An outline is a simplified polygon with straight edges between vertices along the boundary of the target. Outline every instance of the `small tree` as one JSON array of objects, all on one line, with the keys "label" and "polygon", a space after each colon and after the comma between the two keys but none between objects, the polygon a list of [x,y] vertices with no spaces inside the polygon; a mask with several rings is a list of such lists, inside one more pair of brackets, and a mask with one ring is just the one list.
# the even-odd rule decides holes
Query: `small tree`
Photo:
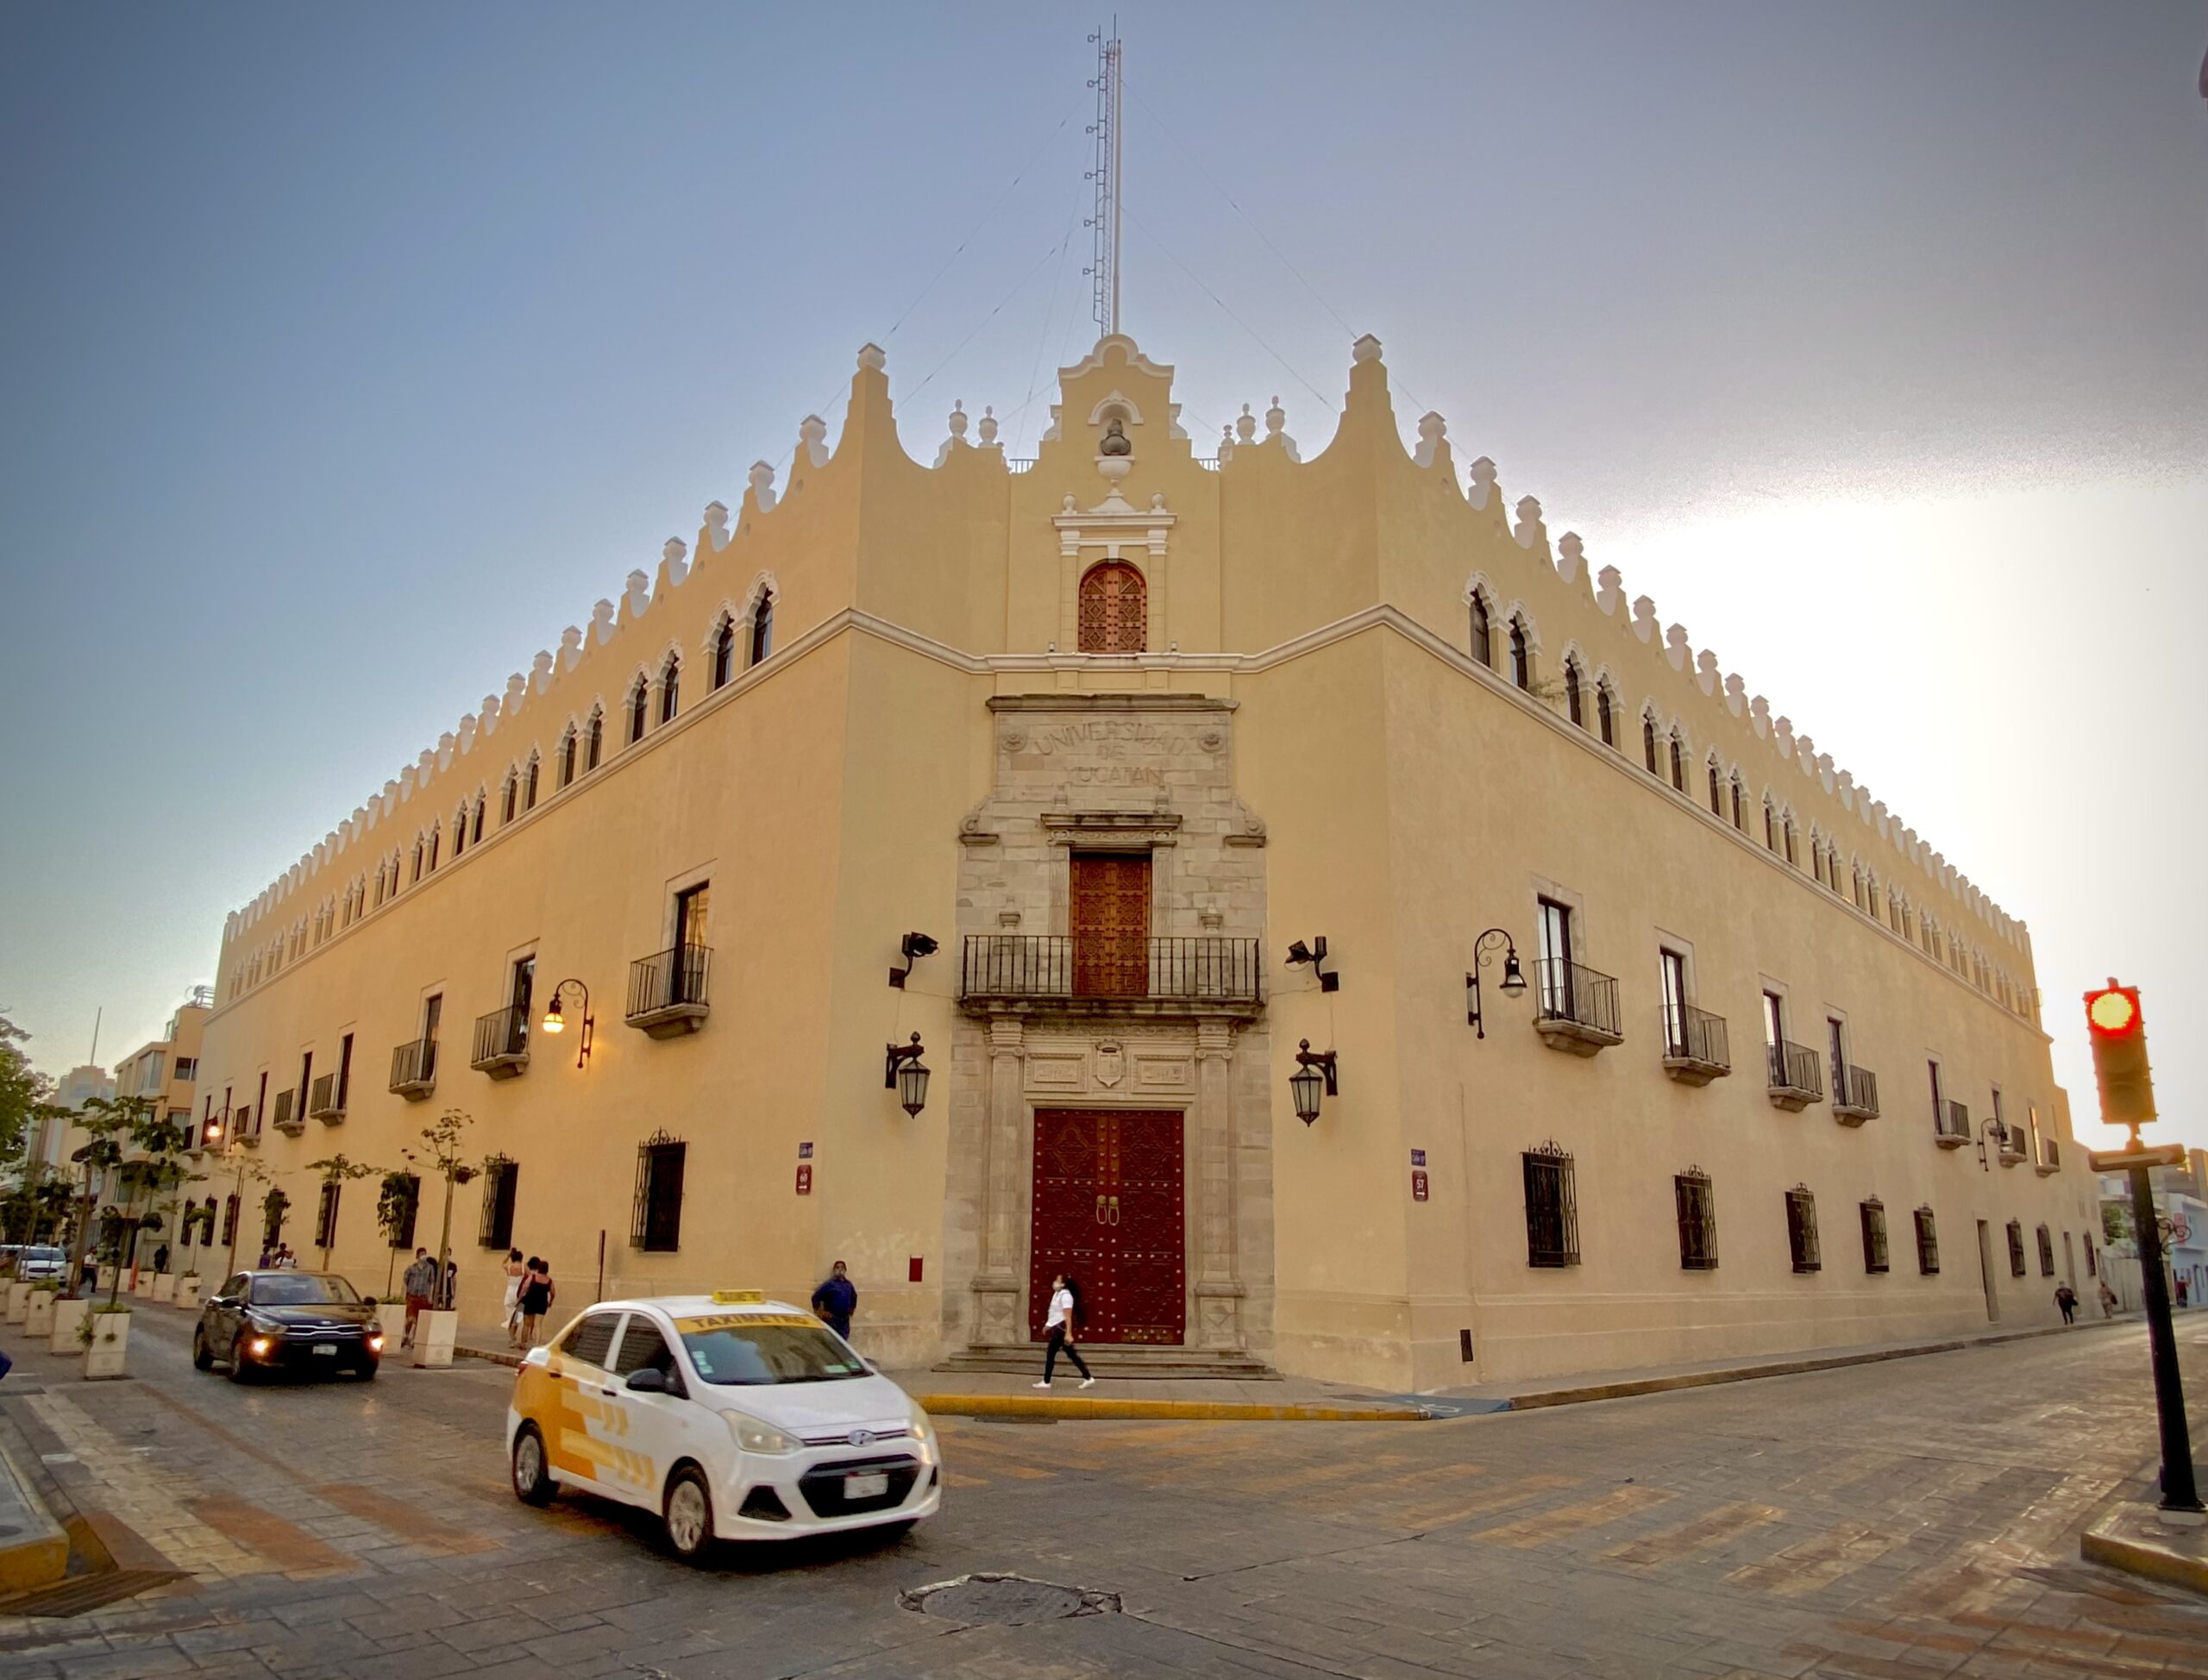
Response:
[{"label": "small tree", "polygon": [[141,1098],[107,1099],[91,1099],[76,1118],[88,1133],[87,1142],[72,1152],[71,1160],[81,1169],[83,1175],[68,1282],[71,1295],[77,1294],[85,1255],[93,1239],[94,1213],[105,1176],[122,1164],[130,1130],[140,1119],[151,1114],[151,1104]]},{"label": "small tree", "polygon": [[260,1204],[264,1219],[264,1250],[273,1250],[278,1247],[287,1216],[290,1201],[288,1194],[279,1187],[270,1186]]},{"label": "small tree", "polygon": [[[342,1152],[333,1157],[307,1163],[308,1169],[317,1173],[323,1186],[337,1185],[373,1175],[378,1169],[367,1164],[353,1162]],[[335,1232],[333,1220],[317,1235],[329,1239],[321,1243],[323,1271],[329,1270]]]},{"label": "small tree", "polygon": [[449,1261],[451,1223],[455,1188],[470,1182],[479,1169],[462,1157],[461,1146],[473,1118],[462,1110],[448,1108],[421,1132],[426,1147],[419,1157],[413,1150],[403,1151],[410,1164],[418,1163],[444,1179],[445,1192],[437,1264],[436,1299],[442,1294]]},{"label": "small tree", "polygon": [[416,1174],[402,1169],[386,1173],[380,1184],[376,1213],[377,1224],[390,1250],[385,1296],[392,1294],[397,1254],[411,1240],[418,1209],[420,1179]]},{"label": "small tree", "polygon": [[122,1267],[135,1266],[138,1236],[149,1225],[159,1229],[160,1215],[149,1209],[141,1213],[141,1200],[149,1204],[185,1176],[184,1156],[191,1143],[188,1129],[154,1112],[149,1105],[141,1104],[142,1112],[129,1129],[131,1152],[117,1172],[126,1191],[126,1216],[130,1226],[129,1251],[119,1264],[110,1294],[112,1303],[120,1289]]}]

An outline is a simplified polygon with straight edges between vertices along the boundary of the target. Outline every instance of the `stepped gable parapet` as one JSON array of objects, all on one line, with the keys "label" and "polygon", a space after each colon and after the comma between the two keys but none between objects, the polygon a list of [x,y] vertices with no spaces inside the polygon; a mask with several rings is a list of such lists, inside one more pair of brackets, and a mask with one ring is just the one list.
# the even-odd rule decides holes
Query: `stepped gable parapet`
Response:
[{"label": "stepped gable parapet", "polygon": [[809,414],[800,423],[799,458],[813,467],[825,467],[831,457],[831,452],[825,444],[827,429],[825,422],[818,414]]}]

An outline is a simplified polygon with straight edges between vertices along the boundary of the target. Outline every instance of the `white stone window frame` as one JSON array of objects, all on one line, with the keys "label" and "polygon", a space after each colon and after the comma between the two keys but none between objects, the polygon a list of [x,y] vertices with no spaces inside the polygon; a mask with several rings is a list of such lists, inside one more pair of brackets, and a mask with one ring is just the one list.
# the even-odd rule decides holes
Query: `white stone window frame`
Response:
[{"label": "white stone window frame", "polygon": [[1530,931],[1528,945],[1534,961],[1539,962],[1544,955],[1540,943],[1541,921],[1540,901],[1545,899],[1563,906],[1570,914],[1571,946],[1571,962],[1576,966],[1595,967],[1590,954],[1593,945],[1585,893],[1546,876],[1536,874],[1530,876],[1527,900]]},{"label": "white stone window frame", "polygon": [[1662,954],[1667,950],[1681,957],[1684,984],[1684,1002],[1690,1007],[1699,1007],[1699,981],[1697,950],[1694,941],[1659,925],[1653,929],[1659,960],[1659,1013],[1662,1006]]},{"label": "white stone window frame", "polygon": [[[1082,659],[1132,661],[1155,657],[1172,646],[1165,634],[1170,536],[1178,517],[1162,506],[1109,511],[1107,506],[1085,511],[1067,505],[1053,519],[1060,538],[1061,573],[1059,630],[1053,651]],[[1079,649],[1080,586],[1092,567],[1112,561],[1131,565],[1143,580],[1145,607],[1145,649],[1137,654],[1082,653]]]},{"label": "white stone window frame", "polygon": [[1045,839],[1063,858],[1050,873],[1050,924],[1057,937],[1071,939],[1071,865],[1074,853],[1143,856],[1150,860],[1149,937],[1158,938],[1161,924],[1170,924],[1174,900],[1172,860],[1177,849],[1181,816],[1173,812],[1151,812],[1134,816],[1107,812],[1077,812],[1058,815],[1044,823]]},{"label": "white stone window frame", "polygon": [[672,950],[675,941],[678,899],[681,894],[699,886],[709,886],[713,879],[717,860],[709,859],[666,879],[662,885],[660,921],[661,932],[655,950]]}]

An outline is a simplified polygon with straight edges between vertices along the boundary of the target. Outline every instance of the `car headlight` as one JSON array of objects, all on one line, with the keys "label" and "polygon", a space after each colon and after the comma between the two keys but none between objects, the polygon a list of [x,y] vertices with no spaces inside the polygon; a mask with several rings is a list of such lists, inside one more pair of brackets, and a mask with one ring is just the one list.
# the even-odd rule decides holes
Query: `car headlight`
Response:
[{"label": "car headlight", "polygon": [[911,1431],[923,1462],[932,1464],[938,1462],[939,1452],[938,1442],[930,1416],[919,1401],[908,1398]]},{"label": "car headlight", "polygon": [[787,1432],[740,1412],[725,1411],[723,1415],[737,1445],[743,1451],[764,1455],[787,1455],[802,1450],[802,1443]]}]

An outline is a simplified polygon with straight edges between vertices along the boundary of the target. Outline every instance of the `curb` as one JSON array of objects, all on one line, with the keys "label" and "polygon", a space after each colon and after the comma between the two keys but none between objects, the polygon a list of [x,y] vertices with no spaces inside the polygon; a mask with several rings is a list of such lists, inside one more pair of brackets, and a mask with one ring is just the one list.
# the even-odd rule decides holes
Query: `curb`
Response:
[{"label": "curb", "polygon": [[1429,1420],[1434,1414],[1419,1407],[1245,1403],[1164,1400],[1085,1400],[1044,1395],[928,1394],[914,1397],[931,1415],[1136,1420],[1397,1422]]},{"label": "curb", "polygon": [[[2144,1508],[2131,1508],[2104,1517],[2082,1532],[2079,1538],[2080,1558],[2158,1583],[2208,1595],[2208,1550],[2197,1540],[2186,1551],[2148,1537],[2151,1518],[2136,1513]],[[2198,1536],[2202,1530],[2184,1531]]]},{"label": "curb", "polygon": [[489,1349],[480,1349],[455,1344],[453,1351],[455,1358],[466,1357],[518,1370],[522,1365],[522,1357],[516,1353]]}]

